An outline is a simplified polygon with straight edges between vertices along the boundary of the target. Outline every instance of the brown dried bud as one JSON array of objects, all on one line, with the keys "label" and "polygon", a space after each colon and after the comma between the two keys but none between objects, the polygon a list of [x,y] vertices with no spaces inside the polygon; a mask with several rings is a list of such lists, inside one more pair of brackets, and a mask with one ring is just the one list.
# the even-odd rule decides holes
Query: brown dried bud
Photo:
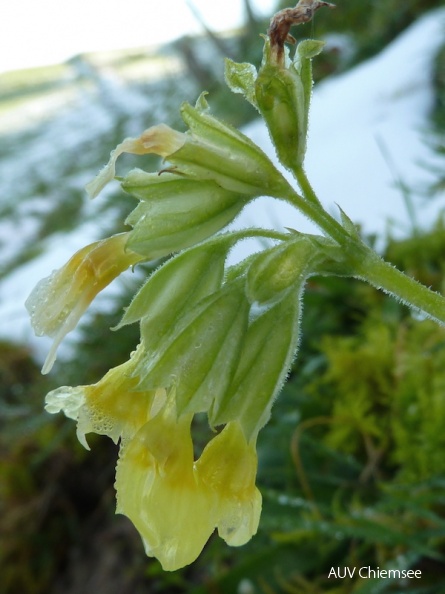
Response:
[{"label": "brown dried bud", "polygon": [[290,8],[284,9],[275,14],[271,21],[268,33],[270,39],[272,52],[276,57],[277,63],[282,63],[284,66],[284,42],[295,43],[295,39],[289,32],[292,26],[308,22],[313,18],[315,12],[321,7],[326,6],[333,9],[336,5],[320,0],[300,0],[294,8]]}]

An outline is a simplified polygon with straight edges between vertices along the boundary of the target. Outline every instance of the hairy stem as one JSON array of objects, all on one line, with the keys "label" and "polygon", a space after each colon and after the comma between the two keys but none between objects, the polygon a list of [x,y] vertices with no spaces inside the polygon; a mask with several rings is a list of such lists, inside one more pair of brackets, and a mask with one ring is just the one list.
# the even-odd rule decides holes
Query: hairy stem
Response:
[{"label": "hairy stem", "polygon": [[349,268],[351,275],[366,281],[377,288],[393,296],[409,306],[423,313],[441,324],[445,324],[445,300],[443,296],[427,288],[383,260],[360,240],[350,235],[345,228],[324,210],[309,182],[303,169],[299,168],[295,173],[303,195],[303,199],[297,194],[288,196],[288,201],[305,214],[322,230],[344,248],[345,267]]}]

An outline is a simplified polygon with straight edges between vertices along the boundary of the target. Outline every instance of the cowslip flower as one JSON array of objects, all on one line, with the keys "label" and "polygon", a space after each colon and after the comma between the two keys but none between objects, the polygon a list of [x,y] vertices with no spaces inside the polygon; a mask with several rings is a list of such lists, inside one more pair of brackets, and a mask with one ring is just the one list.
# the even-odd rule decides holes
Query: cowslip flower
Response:
[{"label": "cowslip flower", "polygon": [[45,399],[45,409],[50,413],[57,413],[63,411],[67,417],[77,421],[77,436],[80,442],[86,449],[90,449],[84,435],[91,432],[110,437],[116,444],[120,438],[123,444],[134,436],[139,429],[162,408],[166,400],[166,390],[159,388],[155,390],[137,391],[138,378],[133,376],[134,367],[142,351],[141,344],[128,361],[108,371],[102,379],[96,384],[72,387],[68,386],[62,386],[48,393]]},{"label": "cowslip flower", "polygon": [[42,369],[43,374],[49,373],[56,358],[56,351],[63,338],[76,327],[79,320],[97,294],[125,270],[144,258],[125,248],[129,233],[123,233],[93,243],[86,246],[73,255],[63,267],[55,271],[49,276],[39,281],[26,301],[25,305],[30,315],[33,328],[37,336],[47,335],[54,340]]},{"label": "cowslip flower", "polygon": [[164,570],[172,571],[191,563],[198,557],[215,527],[212,494],[197,481],[193,466],[193,446],[190,430],[192,414],[182,415],[178,420],[173,397],[161,412],[141,428],[134,437],[121,450],[116,472],[117,512],[127,516],[141,535],[147,555],[157,557]]},{"label": "cowslip flower", "polygon": [[271,196],[282,197],[289,189],[289,185],[262,150],[246,136],[231,126],[224,123],[208,113],[208,105],[205,99],[205,94],[201,94],[195,108],[185,102],[181,108],[181,116],[190,129],[184,133],[175,130],[164,124],[154,126],[144,131],[139,138],[127,138],[112,151],[109,162],[86,188],[90,196],[94,198],[108,182],[114,178],[116,160],[124,152],[140,155],[155,154],[170,162],[174,167],[168,170],[182,176],[203,180],[213,180],[223,189],[253,197],[267,194]]},{"label": "cowslip flower", "polygon": [[164,409],[142,427],[133,438],[122,447],[116,472],[117,512],[127,516],[141,535],[147,555],[157,557],[164,570],[172,571],[191,563],[198,557],[216,527],[220,536],[230,545],[237,546],[245,544],[257,531],[261,510],[261,496],[255,485],[257,462],[254,442],[248,444],[239,425],[235,423],[228,424],[220,434],[211,440],[196,463],[193,458],[193,444],[190,431],[193,414],[177,415],[173,391]]},{"label": "cowslip flower", "polygon": [[207,444],[195,465],[195,470],[199,480],[214,496],[215,508],[214,512],[219,535],[231,546],[239,546],[248,542],[257,531],[261,512],[262,499],[259,491],[255,485],[255,481],[257,469],[257,455],[255,445],[255,440],[247,441],[239,423],[235,421],[227,424],[221,432]]}]

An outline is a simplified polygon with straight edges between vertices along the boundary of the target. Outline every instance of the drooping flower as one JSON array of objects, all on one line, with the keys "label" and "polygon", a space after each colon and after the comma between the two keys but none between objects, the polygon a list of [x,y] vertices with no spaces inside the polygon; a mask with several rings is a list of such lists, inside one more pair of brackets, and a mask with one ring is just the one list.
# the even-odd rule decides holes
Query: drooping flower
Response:
[{"label": "drooping flower", "polygon": [[248,443],[239,423],[235,421],[227,424],[221,432],[208,443],[195,465],[196,475],[205,488],[210,490],[215,500],[215,519],[219,534],[229,545],[238,546],[246,544],[257,531],[261,512],[262,499],[261,495],[255,484],[257,468],[257,457],[254,440]]},{"label": "drooping flower", "polygon": [[46,335],[54,339],[53,343],[41,372],[45,374],[50,371],[54,363],[58,346],[67,333],[75,328],[79,320],[97,294],[125,270],[144,258],[125,248],[129,233],[122,233],[88,245],[80,250],[61,268],[55,271],[49,276],[41,280],[32,291],[25,304],[31,318],[31,323],[37,336]]},{"label": "drooping flower", "polygon": [[108,371],[102,379],[95,384],[75,387],[65,386],[56,389],[48,393],[45,400],[46,404],[45,409],[51,413],[57,413],[63,411],[67,417],[77,421],[77,435],[79,440],[85,448],[90,449],[84,435],[91,432],[108,436],[116,443],[120,438],[125,444],[151,418],[155,416],[165,403],[166,399],[166,391],[161,388],[155,390],[137,391],[138,378],[131,375],[142,350],[141,344],[138,349],[134,352],[130,360]]},{"label": "drooping flower", "polygon": [[117,512],[127,516],[141,535],[147,555],[156,557],[164,569],[171,571],[192,563],[198,556],[216,527],[220,536],[230,545],[237,546],[245,544],[257,531],[261,510],[261,496],[255,485],[257,459],[254,442],[248,443],[239,424],[235,422],[227,425],[220,434],[211,440],[196,463],[193,458],[193,445],[190,430],[193,414],[177,415],[173,389],[166,405],[156,416],[143,425],[132,439],[122,446],[116,474]]},{"label": "drooping flower", "polygon": [[171,171],[179,175],[203,181],[212,180],[226,190],[252,197],[267,194],[272,196],[281,197],[289,190],[289,185],[262,150],[246,136],[231,126],[210,115],[204,92],[199,98],[195,108],[185,102],[181,108],[181,116],[190,129],[184,134],[162,124],[154,126],[144,131],[139,138],[127,138],[111,153],[109,162],[99,173],[95,179],[87,185],[87,191],[93,199],[115,175],[115,163],[120,154],[126,152],[139,155],[148,154],[156,154],[167,160],[174,166]]},{"label": "drooping flower", "polygon": [[215,528],[214,507],[212,493],[197,481],[193,466],[193,446],[190,432],[191,414],[184,415],[177,419],[174,399],[170,399],[164,410],[143,426],[129,443],[122,447],[116,473],[117,511],[129,517],[141,535],[147,555],[157,557],[164,570],[172,571],[191,563],[197,558]]}]

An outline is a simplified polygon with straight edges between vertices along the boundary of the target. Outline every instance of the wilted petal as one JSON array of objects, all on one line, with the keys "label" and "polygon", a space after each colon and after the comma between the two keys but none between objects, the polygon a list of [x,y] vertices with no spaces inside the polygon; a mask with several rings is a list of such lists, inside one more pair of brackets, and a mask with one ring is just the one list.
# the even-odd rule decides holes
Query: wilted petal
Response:
[{"label": "wilted petal", "polygon": [[46,335],[52,337],[54,341],[41,373],[49,373],[56,358],[56,350],[65,335],[75,328],[80,318],[96,295],[120,274],[130,266],[141,260],[141,256],[125,249],[128,236],[126,232],[91,244],[81,249],[61,268],[55,271],[48,277],[43,279],[38,283],[25,303],[27,309],[31,317],[31,323],[37,336]]},{"label": "wilted petal", "polygon": [[121,143],[111,152],[109,162],[90,183],[86,185],[86,190],[90,197],[93,198],[98,195],[105,185],[115,177],[115,166],[117,158],[123,153],[129,153],[139,155],[149,154],[153,153],[165,158],[180,148],[185,143],[185,135],[172,129],[168,125],[161,124],[152,127],[144,131],[139,138],[127,138]]}]

